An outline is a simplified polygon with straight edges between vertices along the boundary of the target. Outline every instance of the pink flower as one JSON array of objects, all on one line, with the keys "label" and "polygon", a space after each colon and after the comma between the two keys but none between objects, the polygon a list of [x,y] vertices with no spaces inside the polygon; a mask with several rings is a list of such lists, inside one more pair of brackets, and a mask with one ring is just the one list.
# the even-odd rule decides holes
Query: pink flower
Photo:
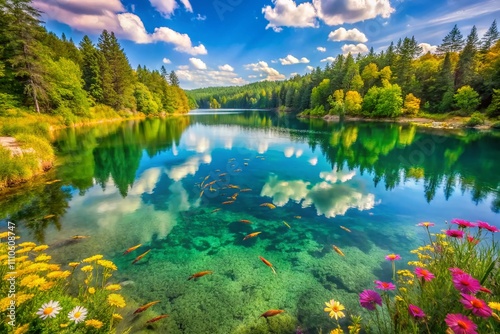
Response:
[{"label": "pink flower", "polygon": [[462,293],[462,298],[461,302],[464,306],[467,309],[472,310],[472,313],[477,316],[487,318],[491,316],[492,315],[492,311],[484,301],[479,299],[474,296]]},{"label": "pink flower", "polygon": [[460,228],[475,227],[476,227],[476,224],[474,223],[472,223],[466,220],[460,219],[454,219],[450,222],[453,224],[454,224],[458,225]]},{"label": "pink flower", "polygon": [[457,274],[452,277],[452,280],[454,285],[457,290],[463,293],[470,293],[474,294],[480,290],[481,286],[479,281],[468,274],[464,273],[465,274]]},{"label": "pink flower", "polygon": [[391,261],[400,260],[401,258],[402,257],[398,254],[390,254],[385,257],[386,260]]},{"label": "pink flower", "polygon": [[461,314],[447,314],[445,321],[448,326],[452,329],[455,334],[477,334],[477,325],[473,322],[467,317]]},{"label": "pink flower", "polygon": [[381,297],[376,291],[372,290],[365,290],[359,295],[360,299],[360,305],[365,308],[369,310],[375,310],[377,304],[381,306],[382,306],[382,299]]},{"label": "pink flower", "polygon": [[478,290],[481,292],[489,294],[492,294],[492,291],[489,289],[485,287],[482,287]]},{"label": "pink flower", "polygon": [[451,272],[452,276],[460,274],[467,274],[459,268],[453,267],[455,268],[449,268],[450,272]]},{"label": "pink flower", "polygon": [[472,244],[472,245],[476,245],[478,244],[480,240],[473,237],[474,236],[468,235],[467,234],[467,238],[468,242]]},{"label": "pink flower", "polygon": [[430,222],[422,222],[418,224],[417,225],[417,226],[421,226],[426,227],[426,228],[435,226],[435,224]]},{"label": "pink flower", "polygon": [[378,280],[374,282],[376,284],[376,288],[382,290],[395,290],[395,288],[396,288],[394,284],[390,282],[386,282],[378,281]]},{"label": "pink flower", "polygon": [[481,229],[486,229],[491,232],[493,233],[498,232],[500,232],[500,229],[485,222],[479,221],[477,223],[477,227]]},{"label": "pink flower", "polygon": [[464,235],[464,232],[459,230],[446,230],[445,232],[448,236],[457,238],[462,239]]},{"label": "pink flower", "polygon": [[417,276],[417,277],[422,278],[426,281],[431,281],[436,276],[429,271],[425,269],[417,267],[414,271]]},{"label": "pink flower", "polygon": [[425,316],[425,312],[424,314],[423,310],[416,306],[411,304],[409,304],[408,310],[411,316],[412,316],[415,318],[424,318]]}]

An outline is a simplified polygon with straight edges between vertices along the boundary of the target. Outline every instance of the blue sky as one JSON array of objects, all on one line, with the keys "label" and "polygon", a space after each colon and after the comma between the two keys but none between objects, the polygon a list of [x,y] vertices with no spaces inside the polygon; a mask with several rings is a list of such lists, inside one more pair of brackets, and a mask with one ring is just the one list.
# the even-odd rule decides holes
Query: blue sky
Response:
[{"label": "blue sky", "polygon": [[289,78],[296,73],[305,74],[315,66],[323,66],[341,53],[366,53],[371,46],[377,51],[385,49],[391,41],[413,35],[425,50],[433,51],[456,23],[465,37],[475,24],[481,37],[495,19],[500,22],[500,7],[497,0],[468,1],[462,0],[241,0],[33,0],[34,6],[44,12],[43,16],[47,29],[59,35],[63,32],[77,43],[87,33],[95,43],[102,29],[114,31],[126,53],[133,68],[140,64],[152,69],[158,69],[163,65],[169,70],[175,70],[183,88],[189,89],[201,87],[227,85],[239,85],[262,80],[281,80]]}]

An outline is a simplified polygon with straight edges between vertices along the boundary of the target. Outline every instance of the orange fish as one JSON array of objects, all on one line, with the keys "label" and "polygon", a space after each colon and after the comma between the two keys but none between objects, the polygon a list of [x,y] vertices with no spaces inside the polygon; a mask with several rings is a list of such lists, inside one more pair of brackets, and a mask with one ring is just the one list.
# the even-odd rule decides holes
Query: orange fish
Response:
[{"label": "orange fish", "polygon": [[262,233],[263,232],[255,232],[251,233],[245,236],[243,240],[247,240],[247,239],[255,237],[258,235]]},{"label": "orange fish", "polygon": [[152,250],[150,248],[149,250],[138,256],[136,258],[132,263],[133,264],[137,263],[140,260]]},{"label": "orange fish", "polygon": [[190,280],[194,278],[198,278],[206,275],[214,273],[211,271],[201,271],[203,272],[199,272],[192,275],[187,279]]},{"label": "orange fish", "polygon": [[239,222],[247,224],[251,224],[251,221],[245,219],[241,219],[240,221],[239,219]]},{"label": "orange fish", "polygon": [[340,228],[348,232],[351,232],[351,230],[343,226],[340,226]]},{"label": "orange fish", "polygon": [[239,189],[240,187],[236,185],[230,185],[232,184],[228,185],[228,188],[233,189]]},{"label": "orange fish", "polygon": [[236,200],[237,198],[239,193],[236,193],[232,196],[231,197],[232,200]]},{"label": "orange fish", "polygon": [[138,245],[128,248],[122,255],[125,255],[133,251],[142,246],[142,244],[138,244]]},{"label": "orange fish", "polygon": [[217,212],[221,210],[221,208],[217,208],[211,211],[211,213],[213,213]]},{"label": "orange fish", "polygon": [[273,204],[269,203],[264,203],[259,206],[265,206],[271,209],[275,209],[277,207]]},{"label": "orange fish", "polygon": [[276,310],[272,309],[267,311],[261,315],[259,316],[262,317],[266,318],[271,317],[282,313],[286,311],[282,310]]},{"label": "orange fish", "polygon": [[264,258],[260,256],[259,255],[260,260],[266,264],[267,266],[271,268],[274,274],[277,274],[273,266],[269,261]]},{"label": "orange fish", "polygon": [[142,312],[146,310],[150,307],[161,301],[158,300],[156,301],[151,302],[139,307],[137,310],[135,310],[133,314],[141,313]]},{"label": "orange fish", "polygon": [[222,202],[223,205],[231,204],[234,203],[234,200],[232,200],[228,201]]},{"label": "orange fish", "polygon": [[50,214],[45,216],[44,215],[43,219],[48,219],[52,218],[56,216],[55,214]]},{"label": "orange fish", "polygon": [[249,192],[253,190],[249,188],[245,188],[243,189],[239,190],[242,192]]},{"label": "orange fish", "polygon": [[165,314],[164,315],[160,315],[153,318],[147,321],[146,323],[153,323],[169,316],[170,315]]},{"label": "orange fish", "polygon": [[209,187],[210,186],[214,184],[215,184],[216,180],[212,181],[206,184],[205,185],[203,188]]},{"label": "orange fish", "polygon": [[332,246],[335,252],[337,252],[339,255],[344,256],[345,256],[343,252],[337,247],[338,246],[333,245]]}]

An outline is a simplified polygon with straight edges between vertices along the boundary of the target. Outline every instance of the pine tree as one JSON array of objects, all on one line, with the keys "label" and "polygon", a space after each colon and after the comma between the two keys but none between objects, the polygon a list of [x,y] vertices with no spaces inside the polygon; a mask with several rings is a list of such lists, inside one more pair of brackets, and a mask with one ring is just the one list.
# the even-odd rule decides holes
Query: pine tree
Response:
[{"label": "pine tree", "polygon": [[477,34],[477,30],[475,26],[473,27],[469,35],[468,35],[466,44],[464,48],[460,54],[457,66],[455,73],[455,88],[462,87],[460,86],[468,85],[472,83],[475,71],[475,57],[477,52],[477,48],[479,39]]},{"label": "pine tree", "polygon": [[170,85],[174,86],[175,87],[179,87],[180,82],[175,72],[175,71],[172,70],[169,75],[169,81]]},{"label": "pine tree", "polygon": [[500,35],[497,28],[496,20],[494,20],[487,32],[484,35],[481,41],[481,52],[484,53],[488,52],[488,50],[497,42],[500,37]]},{"label": "pine tree", "polygon": [[453,102],[454,82],[451,59],[450,53],[447,53],[444,60],[436,80],[436,102],[438,102],[437,110],[440,112],[445,112],[449,111]]},{"label": "pine tree", "polygon": [[405,37],[403,41],[398,42],[398,45],[396,51],[398,56],[396,61],[394,65],[394,70],[397,82],[402,89],[404,94],[406,94],[409,92],[415,72],[414,68],[411,66],[413,59],[417,57],[422,51],[422,47],[420,47],[414,37],[411,38]]},{"label": "pine tree", "polygon": [[99,65],[99,53],[90,39],[86,34],[80,43],[80,50],[82,57],[82,63],[81,68],[82,72],[82,76],[84,83],[84,88],[88,93],[92,97],[97,101],[103,101],[103,89],[102,84],[101,69]]},{"label": "pine tree", "polygon": [[448,35],[445,36],[441,45],[437,47],[437,52],[441,54],[444,54],[448,52],[460,52],[464,44],[463,36],[457,26],[458,25],[455,25]]}]

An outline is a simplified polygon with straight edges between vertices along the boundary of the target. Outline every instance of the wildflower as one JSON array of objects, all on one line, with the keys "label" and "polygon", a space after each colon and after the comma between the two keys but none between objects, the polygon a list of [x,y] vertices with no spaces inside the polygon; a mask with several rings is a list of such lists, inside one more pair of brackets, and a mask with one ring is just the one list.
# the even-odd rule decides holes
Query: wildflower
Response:
[{"label": "wildflower", "polygon": [[51,256],[44,254],[40,254],[42,255],[37,256],[34,261],[37,262],[42,262],[49,261],[51,258]]},{"label": "wildflower", "polygon": [[114,313],[112,316],[114,320],[123,320],[123,318],[120,314]]},{"label": "wildflower", "polygon": [[67,328],[69,325],[69,323],[63,323],[65,324],[60,324],[60,328]]},{"label": "wildflower", "polygon": [[453,267],[455,268],[449,268],[450,273],[451,271],[452,276],[460,274],[467,274],[459,268]]},{"label": "wildflower", "polygon": [[95,292],[95,288],[94,287],[90,287],[88,290],[89,294],[94,294]]},{"label": "wildflower", "polygon": [[111,261],[107,260],[99,260],[98,259],[97,264],[100,265],[105,268],[112,270],[117,270],[117,266]]},{"label": "wildflower", "polygon": [[329,316],[332,318],[335,317],[336,321],[337,319],[345,317],[345,314],[341,311],[345,309],[345,307],[337,301],[336,301],[332,299],[328,302],[325,302],[325,303],[327,307],[323,309],[325,312],[329,312]]},{"label": "wildflower", "polygon": [[413,278],[415,276],[408,270],[399,270],[398,269],[397,274],[401,276]]},{"label": "wildflower", "polygon": [[500,229],[485,222],[479,221],[477,223],[477,227],[481,229],[485,229],[493,233],[498,232],[500,232]]},{"label": "wildflower", "polygon": [[71,275],[71,272],[67,271],[54,271],[47,274],[47,278],[49,278],[62,279],[67,277]]},{"label": "wildflower", "polygon": [[401,256],[397,254],[390,254],[386,256],[385,259],[389,261],[401,260]]},{"label": "wildflower", "polygon": [[103,325],[103,323],[101,321],[94,319],[90,319],[85,321],[85,325],[91,327],[95,327],[93,328],[100,329]]},{"label": "wildflower", "polygon": [[43,304],[36,314],[39,315],[40,318],[44,320],[48,317],[55,318],[55,317],[59,312],[62,308],[60,306],[58,301],[53,301],[51,300],[50,302]]},{"label": "wildflower", "polygon": [[80,306],[76,306],[75,308],[68,313],[68,318],[76,323],[82,322],[86,318],[88,311],[84,307]]},{"label": "wildflower", "polygon": [[3,239],[8,237],[9,236],[9,232],[7,231],[8,232],[4,232],[0,233],[0,239]]},{"label": "wildflower", "polygon": [[435,224],[430,222],[422,222],[418,224],[417,225],[417,226],[421,226],[426,227],[426,228],[435,226]]},{"label": "wildflower", "polygon": [[48,270],[53,271],[58,271],[60,270],[60,266],[56,264],[48,264]]},{"label": "wildflower", "polygon": [[16,250],[16,254],[21,254],[26,253],[31,251],[33,249],[30,247],[26,247],[19,250]]},{"label": "wildflower", "polygon": [[[54,282],[50,281],[51,282],[46,282],[40,285],[39,288],[40,291],[46,291],[50,289],[54,286]],[[45,280],[44,278],[43,280]]]},{"label": "wildflower", "polygon": [[374,282],[376,284],[376,288],[382,290],[395,290],[395,288],[396,288],[394,284],[390,282],[386,282],[378,281],[378,280]]},{"label": "wildflower", "polygon": [[478,244],[480,240],[473,237],[474,236],[468,235],[467,236],[467,240],[470,244],[475,245],[477,245]]},{"label": "wildflower", "polygon": [[359,295],[360,298],[360,302],[361,306],[369,310],[375,310],[377,304],[381,306],[382,306],[382,299],[381,297],[376,291],[372,290],[365,290]]},{"label": "wildflower", "polygon": [[410,261],[409,260],[408,265],[413,266],[421,267],[425,267],[426,265],[420,261]]},{"label": "wildflower", "polygon": [[498,302],[489,302],[488,305],[491,309],[498,311],[500,311],[500,303]]},{"label": "wildflower", "polygon": [[478,290],[481,292],[489,294],[492,294],[492,291],[489,289],[485,287],[482,287]]},{"label": "wildflower", "polygon": [[417,276],[417,277],[421,278],[426,281],[431,281],[436,276],[429,271],[425,269],[418,267],[414,269],[414,271]]},{"label": "wildflower", "polygon": [[28,333],[29,325],[30,324],[26,324],[24,325],[23,325],[17,328],[14,332],[14,334],[23,334]]},{"label": "wildflower", "polygon": [[84,272],[89,272],[93,270],[93,266],[89,265],[87,265],[83,267],[80,269]]},{"label": "wildflower", "polygon": [[461,293],[463,299],[460,301],[464,306],[467,309],[471,310],[474,315],[486,318],[490,317],[492,313],[492,311],[484,301],[479,299],[474,296],[469,295],[467,294]]},{"label": "wildflower", "polygon": [[84,262],[91,262],[99,260],[103,258],[103,255],[94,255],[94,256],[87,258],[81,261]]},{"label": "wildflower", "polygon": [[125,307],[126,305],[125,301],[121,295],[117,294],[110,294],[107,299],[109,304],[112,306],[115,306],[121,308]]},{"label": "wildflower", "polygon": [[397,295],[396,294],[395,299],[397,302],[403,302],[404,300],[401,296]]},{"label": "wildflower", "polygon": [[453,224],[455,224],[459,226],[459,228],[465,228],[476,227],[477,225],[466,220],[460,219],[454,219],[450,222]]},{"label": "wildflower", "polygon": [[29,288],[37,287],[42,285],[47,282],[46,281],[45,278],[42,278],[37,275],[28,275],[21,280],[20,285]]},{"label": "wildflower", "polygon": [[33,242],[24,242],[20,244],[17,246],[24,248],[28,248],[26,247],[32,248],[38,246]]},{"label": "wildflower", "polygon": [[454,285],[457,290],[463,293],[471,293],[473,294],[480,290],[481,287],[480,282],[468,274],[458,274],[453,276],[452,280]]},{"label": "wildflower", "polygon": [[411,316],[415,318],[424,318],[425,316],[425,312],[424,314],[423,310],[416,306],[412,304],[409,304],[408,310]]},{"label": "wildflower", "polygon": [[112,284],[107,286],[106,285],[105,290],[112,291],[116,291],[121,290],[121,286],[118,284]]},{"label": "wildflower", "polygon": [[32,249],[32,250],[36,252],[43,251],[49,248],[49,246],[47,245],[39,245],[41,246],[37,246]]},{"label": "wildflower", "polygon": [[331,329],[330,334],[343,334],[344,332],[341,328],[337,328],[332,330]]},{"label": "wildflower", "polygon": [[26,294],[20,293],[19,295],[18,293],[16,300],[16,304],[19,305],[31,299],[36,295],[32,294]]},{"label": "wildflower", "polygon": [[70,262],[69,265],[71,267],[75,268],[81,263],[79,262]]},{"label": "wildflower", "polygon": [[447,236],[453,237],[456,238],[462,239],[464,235],[464,232],[459,230],[446,230],[445,232]]},{"label": "wildflower", "polygon": [[445,321],[448,326],[452,329],[455,334],[477,334],[477,325],[473,322],[467,317],[461,314],[447,314]]}]

